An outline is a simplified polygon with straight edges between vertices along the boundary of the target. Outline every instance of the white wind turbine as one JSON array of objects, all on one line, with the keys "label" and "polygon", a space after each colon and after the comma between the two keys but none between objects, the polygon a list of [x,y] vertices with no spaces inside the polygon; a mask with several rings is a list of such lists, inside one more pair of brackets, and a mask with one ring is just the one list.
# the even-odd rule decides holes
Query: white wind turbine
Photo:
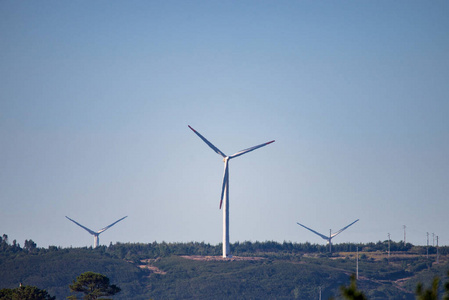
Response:
[{"label": "white wind turbine", "polygon": [[269,144],[274,142],[274,140],[269,142],[248,148],[240,151],[232,155],[228,156],[226,155],[216,147],[212,144],[198,132],[189,125],[188,127],[204,141],[210,148],[223,157],[224,165],[224,171],[221,196],[219,208],[221,209],[224,200],[223,217],[223,257],[227,257],[230,256],[229,235],[229,165],[228,160],[232,159]]},{"label": "white wind turbine", "polygon": [[314,230],[303,225],[297,222],[297,224],[307,229],[316,234],[322,238],[328,241],[329,246],[329,250],[330,254],[332,252],[331,243],[332,238],[333,238],[352,225],[358,221],[360,220],[358,219],[356,220],[350,224],[344,227],[338,231],[332,234],[331,228],[330,231],[329,236],[324,235],[315,231]]},{"label": "white wind turbine", "polygon": [[77,222],[66,216],[66,218],[73,222],[84,229],[88,232],[94,236],[94,248],[98,247],[99,245],[99,235],[120,221],[126,218],[127,216],[124,217],[105,227],[101,229],[96,232],[82,225]]}]

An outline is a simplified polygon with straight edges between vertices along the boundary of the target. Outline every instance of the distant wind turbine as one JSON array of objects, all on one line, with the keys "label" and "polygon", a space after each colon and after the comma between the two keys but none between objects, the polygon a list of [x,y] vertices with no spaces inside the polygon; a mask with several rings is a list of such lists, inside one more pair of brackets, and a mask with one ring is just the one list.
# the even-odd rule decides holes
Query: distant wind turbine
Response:
[{"label": "distant wind turbine", "polygon": [[224,200],[223,219],[223,252],[222,256],[226,257],[230,256],[229,235],[229,165],[228,160],[232,159],[257,149],[267,145],[274,142],[274,140],[269,142],[248,148],[240,151],[230,156],[226,155],[211,143],[198,132],[189,125],[188,127],[204,141],[210,148],[223,157],[224,165],[224,171],[221,196],[219,207],[221,209]]},{"label": "distant wind turbine", "polygon": [[327,240],[329,245],[329,251],[331,254],[332,250],[332,238],[333,238],[355,223],[358,221],[360,220],[358,219],[356,220],[350,224],[344,227],[338,231],[332,234],[331,228],[329,236],[324,235],[315,231],[314,230],[303,225],[297,222],[297,224],[303,227],[316,234],[325,240]]},{"label": "distant wind turbine", "polygon": [[79,226],[84,229],[92,235],[94,236],[94,248],[98,247],[99,245],[99,235],[117,223],[122,220],[126,218],[127,216],[124,217],[105,227],[96,232],[82,225],[77,222],[66,216],[66,218],[73,222]]}]

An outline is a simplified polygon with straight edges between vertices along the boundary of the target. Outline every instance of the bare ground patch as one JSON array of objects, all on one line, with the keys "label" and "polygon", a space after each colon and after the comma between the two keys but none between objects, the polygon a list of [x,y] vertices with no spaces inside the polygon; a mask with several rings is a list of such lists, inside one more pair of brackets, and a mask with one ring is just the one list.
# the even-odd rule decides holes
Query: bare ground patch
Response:
[{"label": "bare ground patch", "polygon": [[207,256],[194,255],[190,256],[181,256],[181,257],[192,260],[203,261],[257,261],[265,259],[266,258],[260,257],[250,257],[234,256],[225,258],[221,256]]},{"label": "bare ground patch", "polygon": [[159,259],[144,259],[139,261],[143,264],[138,265],[139,268],[144,269],[150,270],[152,274],[159,274],[164,275],[167,273],[154,266],[151,264]]}]

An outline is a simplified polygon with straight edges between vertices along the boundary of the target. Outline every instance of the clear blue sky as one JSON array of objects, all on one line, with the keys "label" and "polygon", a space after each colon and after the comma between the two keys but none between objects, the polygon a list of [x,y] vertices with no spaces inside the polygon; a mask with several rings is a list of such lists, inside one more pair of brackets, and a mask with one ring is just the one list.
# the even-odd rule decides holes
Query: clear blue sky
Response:
[{"label": "clear blue sky", "polygon": [[120,242],[176,242],[201,241],[216,244],[222,240],[222,212],[218,209],[223,169],[223,160],[186,127],[192,126],[228,155],[248,147],[275,139],[275,143],[235,159],[230,164],[231,241],[281,241],[324,243],[322,239],[295,224],[300,222],[322,233],[340,229],[356,219],[361,220],[336,238],[334,242],[374,242],[387,239],[388,232],[395,241],[403,240],[403,225],[407,225],[407,242],[426,244],[426,232],[440,236],[440,245],[449,243],[449,1],[61,1],[0,1],[0,234],[5,233],[23,245],[25,239],[32,239],[40,246],[91,246],[94,238],[66,219],[66,215],[95,231],[128,214],[127,218],[100,236],[100,244]]}]

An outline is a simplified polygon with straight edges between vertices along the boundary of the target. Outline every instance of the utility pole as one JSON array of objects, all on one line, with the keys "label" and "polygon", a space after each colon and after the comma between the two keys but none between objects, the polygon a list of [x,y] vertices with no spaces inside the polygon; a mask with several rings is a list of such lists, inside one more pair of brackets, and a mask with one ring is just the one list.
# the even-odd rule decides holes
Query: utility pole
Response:
[{"label": "utility pole", "polygon": [[432,238],[433,240],[432,245],[434,248],[435,244],[435,235],[436,234],[432,233]]},{"label": "utility pole", "polygon": [[404,246],[406,246],[406,225],[403,225],[404,233]]},{"label": "utility pole", "polygon": [[390,258],[390,233],[388,233],[388,258]]},{"label": "utility pole", "polygon": [[428,260],[429,250],[429,232],[427,232],[427,258]]},{"label": "utility pole", "polygon": [[359,256],[358,253],[358,247],[357,247],[356,262],[356,277],[357,281],[359,278],[359,274],[358,270],[359,272],[358,263]]},{"label": "utility pole", "polygon": [[439,261],[439,251],[438,240],[438,236],[436,236],[437,242],[437,260],[436,262],[438,265]]}]

